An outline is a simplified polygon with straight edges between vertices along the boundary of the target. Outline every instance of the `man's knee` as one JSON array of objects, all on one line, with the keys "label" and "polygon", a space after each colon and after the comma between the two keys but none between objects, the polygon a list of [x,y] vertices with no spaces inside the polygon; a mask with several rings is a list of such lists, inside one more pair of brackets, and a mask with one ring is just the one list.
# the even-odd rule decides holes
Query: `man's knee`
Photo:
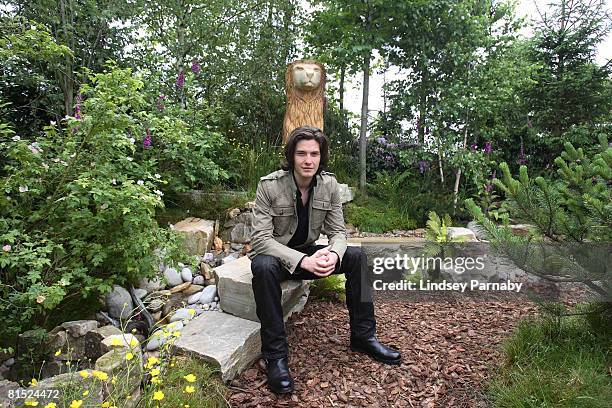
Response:
[{"label": "man's knee", "polygon": [[280,268],[280,264],[279,260],[275,257],[268,255],[261,254],[254,257],[251,262],[251,270],[254,278],[257,279],[269,277],[276,277]]},{"label": "man's knee", "polygon": [[361,247],[348,246],[343,257],[343,262],[358,263],[362,262],[363,260],[367,261],[367,257],[365,253]]}]

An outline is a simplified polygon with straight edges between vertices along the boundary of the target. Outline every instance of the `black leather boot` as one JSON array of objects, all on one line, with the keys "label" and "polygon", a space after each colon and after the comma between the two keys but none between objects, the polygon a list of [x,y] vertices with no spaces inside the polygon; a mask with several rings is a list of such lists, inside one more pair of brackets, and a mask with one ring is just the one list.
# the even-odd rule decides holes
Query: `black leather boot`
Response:
[{"label": "black leather boot", "polygon": [[399,365],[401,362],[401,353],[398,351],[383,345],[379,342],[375,336],[372,336],[368,338],[362,339],[351,337],[351,350],[364,353],[370,356],[376,360],[383,363],[393,365]]},{"label": "black leather boot", "polygon": [[282,394],[294,392],[294,383],[289,371],[288,364],[288,357],[277,359],[266,359],[267,383],[270,390],[277,394]]}]

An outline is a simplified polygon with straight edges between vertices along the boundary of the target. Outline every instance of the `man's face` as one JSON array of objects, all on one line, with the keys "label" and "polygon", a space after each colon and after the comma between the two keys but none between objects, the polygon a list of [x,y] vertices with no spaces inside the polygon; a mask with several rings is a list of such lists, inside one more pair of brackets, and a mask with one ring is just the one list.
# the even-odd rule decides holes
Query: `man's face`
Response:
[{"label": "man's face", "polygon": [[294,155],[294,170],[297,176],[304,178],[310,178],[314,176],[319,168],[320,160],[320,150],[319,143],[315,140],[301,140],[297,143]]}]

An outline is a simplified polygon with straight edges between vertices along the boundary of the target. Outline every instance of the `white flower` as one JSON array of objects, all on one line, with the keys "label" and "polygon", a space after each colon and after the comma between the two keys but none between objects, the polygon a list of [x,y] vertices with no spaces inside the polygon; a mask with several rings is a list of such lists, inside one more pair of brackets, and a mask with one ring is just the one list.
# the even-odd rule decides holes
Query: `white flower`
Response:
[{"label": "white flower", "polygon": [[62,160],[61,159],[61,164],[65,166],[69,165],[68,164],[68,163]]},{"label": "white flower", "polygon": [[56,125],[56,121],[50,121],[50,126],[55,126]]},{"label": "white flower", "polygon": [[48,164],[47,164],[43,162],[42,165],[42,167],[46,170],[50,169],[49,168]]},{"label": "white flower", "polygon": [[67,115],[62,119],[67,120],[68,120],[72,118],[71,116]]},{"label": "white flower", "polygon": [[16,135],[12,137],[12,140],[16,142],[21,140],[20,136]]},{"label": "white flower", "polygon": [[53,158],[52,161],[54,162],[58,162],[61,160],[58,158]]},{"label": "white flower", "polygon": [[138,179],[137,184],[142,186],[143,184],[144,186],[144,181],[143,180],[139,180]]},{"label": "white flower", "polygon": [[130,138],[128,139],[133,145],[135,142],[135,138]]},{"label": "white flower", "polygon": [[34,142],[29,145],[28,146],[29,150],[34,154],[38,154],[42,152],[42,150],[39,146],[37,142]]},{"label": "white flower", "polygon": [[28,186],[19,186],[19,192],[24,193],[22,192],[27,192],[29,190]]},{"label": "white flower", "polygon": [[161,175],[157,173],[153,176],[158,179],[161,178]]},{"label": "white flower", "polygon": [[74,158],[76,155],[76,153],[74,153],[69,156],[70,158]]},{"label": "white flower", "polygon": [[7,244],[2,247],[3,251],[7,252],[11,251],[12,248],[11,245]]},{"label": "white flower", "polygon": [[127,160],[131,162],[132,160],[133,162],[133,158],[128,156],[129,157],[126,157]]},{"label": "white flower", "polygon": [[101,205],[101,209],[106,209],[108,208],[108,204],[106,203],[105,203]]},{"label": "white flower", "polygon": [[38,28],[34,25],[31,25],[31,30],[36,31],[37,29]]},{"label": "white flower", "polygon": [[154,190],[154,193],[160,196],[160,197],[164,195],[163,192],[162,192],[159,190]]},{"label": "white flower", "polygon": [[114,177],[111,181],[112,184],[115,185],[117,184],[116,178],[115,180]]}]

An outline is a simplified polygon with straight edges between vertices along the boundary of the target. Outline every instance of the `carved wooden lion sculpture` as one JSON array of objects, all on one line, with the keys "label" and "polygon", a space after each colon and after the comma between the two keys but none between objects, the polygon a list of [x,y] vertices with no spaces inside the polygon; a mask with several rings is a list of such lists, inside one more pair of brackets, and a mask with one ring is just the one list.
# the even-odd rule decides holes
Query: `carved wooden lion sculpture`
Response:
[{"label": "carved wooden lion sculpture", "polygon": [[287,142],[289,134],[296,128],[307,125],[313,126],[323,130],[323,116],[325,100],[325,91],[326,75],[324,66],[318,62],[311,60],[297,60],[288,65],[285,76],[285,80],[287,101],[283,127],[283,144]]}]

